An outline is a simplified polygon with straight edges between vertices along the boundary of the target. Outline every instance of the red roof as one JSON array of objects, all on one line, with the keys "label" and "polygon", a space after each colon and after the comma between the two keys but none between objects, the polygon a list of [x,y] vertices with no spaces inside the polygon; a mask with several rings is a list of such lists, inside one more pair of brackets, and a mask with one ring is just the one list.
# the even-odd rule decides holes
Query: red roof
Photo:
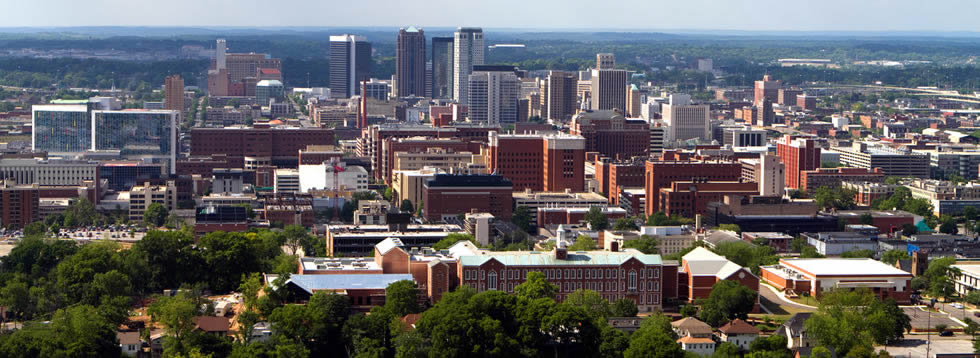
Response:
[{"label": "red roof", "polygon": [[230,330],[231,325],[229,319],[225,317],[203,316],[193,317],[197,329],[198,328],[206,332],[226,332]]},{"label": "red roof", "polygon": [[277,69],[271,68],[262,68],[260,70],[262,74],[281,74],[281,71]]},{"label": "red roof", "polygon": [[729,335],[734,334],[759,334],[760,330],[741,319],[737,319],[730,322],[719,328],[719,331]]}]

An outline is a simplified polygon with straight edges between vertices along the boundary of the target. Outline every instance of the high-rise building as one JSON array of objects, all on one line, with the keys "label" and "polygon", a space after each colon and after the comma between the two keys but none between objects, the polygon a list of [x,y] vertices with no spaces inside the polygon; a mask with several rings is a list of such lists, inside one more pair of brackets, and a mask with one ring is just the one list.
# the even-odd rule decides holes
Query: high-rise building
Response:
[{"label": "high-rise building", "polygon": [[513,190],[530,189],[536,191],[563,191],[567,189],[576,192],[584,190],[585,139],[581,136],[557,133],[553,134],[498,134],[492,131],[489,136],[490,141],[486,160],[488,172],[500,174],[513,182]]},{"label": "high-rise building", "polygon": [[637,119],[632,120],[625,118],[621,112],[610,110],[591,110],[587,111],[581,111],[574,116],[570,125],[570,134],[584,136],[586,144],[584,149],[588,152],[598,152],[603,156],[612,158],[627,159],[636,156],[646,156],[649,150],[649,124],[645,121]]},{"label": "high-rise building", "polygon": [[626,110],[626,103],[628,80],[628,74],[626,70],[608,69],[596,69],[592,71],[590,97],[591,95],[591,109],[596,110],[604,110],[613,109]]},{"label": "high-rise building", "polygon": [[454,37],[432,37],[432,53],[431,61],[432,65],[431,76],[431,92],[433,98],[452,98],[454,89],[453,85],[454,55]]},{"label": "high-rise building", "polygon": [[797,97],[803,94],[803,91],[799,89],[778,89],[778,103],[783,106],[793,106],[797,104]]},{"label": "high-rise building", "polygon": [[279,80],[261,80],[256,85],[256,90],[255,94],[257,103],[261,106],[266,106],[270,104],[270,100],[276,102],[281,102],[284,97],[284,86]]},{"label": "high-rise building", "polygon": [[94,110],[92,114],[92,122],[93,144],[91,149],[97,151],[118,151],[121,156],[130,158],[153,159],[162,162],[166,162],[169,173],[175,173],[177,146],[177,121],[179,112],[171,110],[128,110],[114,111]]},{"label": "high-rise building", "polygon": [[330,36],[329,65],[329,85],[332,95],[341,98],[349,98],[360,92],[360,82],[369,80],[371,68],[371,45],[364,36],[350,35],[344,35]]},{"label": "high-rise building", "polygon": [[35,152],[64,153],[79,153],[91,149],[91,142],[92,118],[90,114],[90,104],[72,104],[68,105],[36,105],[32,107],[32,147]]},{"label": "high-rise building", "polygon": [[768,127],[772,125],[775,119],[775,116],[772,103],[773,103],[768,97],[764,97],[757,103],[753,121],[755,126],[764,127]]},{"label": "high-rise building", "polygon": [[540,98],[545,104],[544,108],[546,119],[562,122],[570,120],[576,111],[577,93],[577,74],[572,72],[556,71],[550,71],[542,85],[544,91],[540,92]]},{"label": "high-rise building", "polygon": [[399,97],[416,96],[425,96],[426,90],[426,78],[425,74],[426,60],[426,41],[423,29],[412,26],[407,29],[400,29],[397,39],[396,58],[396,79],[397,93]]},{"label": "high-rise building", "polygon": [[708,105],[691,105],[690,96],[685,94],[671,94],[669,102],[662,105],[663,121],[667,126],[666,135],[666,140],[670,142],[677,141],[681,141],[698,138],[703,139],[710,139],[710,109]]},{"label": "high-rise building", "polygon": [[177,111],[182,114],[185,108],[184,105],[184,81],[179,74],[166,77],[165,82],[165,104],[164,109]]},{"label": "high-rise building", "polygon": [[625,110],[628,117],[633,118],[640,117],[642,108],[641,95],[639,89],[635,84],[630,84],[627,89],[626,108]]},{"label": "high-rise building", "polygon": [[785,179],[785,167],[780,161],[778,156],[762,153],[759,158],[741,159],[739,161],[742,165],[742,179],[749,181],[758,183],[758,191],[761,196],[782,196],[784,193]]},{"label": "high-rise building", "polygon": [[779,103],[779,91],[781,87],[781,82],[777,80],[772,80],[770,75],[766,74],[761,81],[755,81],[754,94],[754,103],[759,103],[763,98],[767,98],[770,102]]},{"label": "high-rise building", "polygon": [[786,188],[801,189],[801,184],[800,180],[802,172],[816,169],[820,167],[821,163],[820,157],[821,150],[813,139],[797,137],[786,135],[777,143],[777,153],[785,167],[785,172]]},{"label": "high-rise building", "polygon": [[216,69],[227,69],[226,54],[227,48],[226,39],[216,39],[215,56]]},{"label": "high-rise building", "polygon": [[453,70],[453,98],[460,103],[468,103],[469,76],[473,70],[473,66],[484,64],[484,55],[485,49],[482,28],[467,28],[461,27],[454,33]]},{"label": "high-rise building", "polygon": [[519,114],[518,101],[520,97],[521,82],[517,77],[512,66],[498,66],[478,65],[473,67],[473,72],[468,77],[469,115],[470,121],[495,125],[503,123],[512,123],[517,122]]},{"label": "high-rise building", "polygon": [[596,69],[602,70],[611,69],[615,69],[616,65],[615,55],[611,53],[597,53],[596,58]]}]

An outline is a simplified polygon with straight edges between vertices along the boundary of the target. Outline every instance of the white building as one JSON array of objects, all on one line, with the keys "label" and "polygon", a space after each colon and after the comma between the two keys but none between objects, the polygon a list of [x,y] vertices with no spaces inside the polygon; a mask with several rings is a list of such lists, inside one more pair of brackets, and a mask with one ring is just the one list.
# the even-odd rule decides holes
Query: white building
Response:
[{"label": "white building", "polygon": [[459,103],[468,103],[469,76],[472,72],[474,65],[480,65],[484,64],[484,54],[485,50],[483,32],[481,28],[467,28],[461,27],[454,33],[453,92],[453,98]]},{"label": "white building", "polygon": [[518,122],[518,101],[520,94],[521,83],[512,69],[505,71],[477,66],[468,78],[469,84],[468,102],[469,108],[469,119],[473,122],[478,122],[491,124],[510,123]]},{"label": "white building", "polygon": [[742,165],[742,178],[759,183],[760,196],[782,196],[785,191],[785,166],[780,160],[778,156],[762,153],[758,159],[740,159],[739,161]]},{"label": "white building", "polygon": [[690,99],[690,95],[684,94],[671,94],[669,103],[662,105],[663,121],[668,126],[666,132],[666,140],[672,142],[698,138],[707,140],[711,138],[710,127],[710,109],[708,105],[692,105]]},{"label": "white building", "polygon": [[980,288],[980,263],[965,263],[963,264],[958,264],[950,266],[960,270],[961,274],[955,278],[954,286],[957,293],[961,295],[965,295],[974,290]]},{"label": "white building", "polygon": [[[368,179],[368,173],[363,167],[357,166],[348,166],[344,163],[340,163],[339,167],[335,167],[329,163],[325,163],[314,165],[299,165],[298,171],[299,191],[304,193],[314,190],[367,191]],[[335,171],[337,171],[335,181]]]},{"label": "white building", "polygon": [[296,169],[276,169],[274,177],[274,193],[295,193],[300,192],[300,172]]}]

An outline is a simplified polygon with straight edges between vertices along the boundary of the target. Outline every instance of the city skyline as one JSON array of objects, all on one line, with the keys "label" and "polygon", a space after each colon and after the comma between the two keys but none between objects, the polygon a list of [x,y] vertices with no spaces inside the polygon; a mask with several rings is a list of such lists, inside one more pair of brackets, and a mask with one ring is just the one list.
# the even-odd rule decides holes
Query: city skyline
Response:
[{"label": "city skyline", "polygon": [[[402,26],[409,23],[434,27],[479,26],[486,29],[503,28],[526,29],[617,29],[679,31],[860,31],[941,32],[979,32],[980,26],[972,18],[980,6],[964,0],[921,2],[909,0],[851,2],[843,0],[828,0],[817,4],[776,2],[772,0],[720,2],[705,0],[669,2],[620,1],[617,5],[580,11],[592,7],[593,3],[580,0],[569,2],[522,2],[511,0],[483,4],[433,0],[407,5],[399,1],[387,0],[346,4],[344,12],[328,11],[337,4],[330,2],[307,2],[287,0],[277,5],[287,8],[304,8],[296,12],[262,12],[260,7],[224,0],[201,3],[189,0],[176,0],[165,3],[140,3],[117,0],[97,0],[80,7],[64,0],[45,2],[15,2],[7,5],[8,11],[0,15],[0,29],[20,27],[127,26],[233,26],[237,27]],[[550,15],[531,22],[525,17],[512,15],[515,8],[521,8],[523,13],[546,13]],[[44,17],[22,15],[26,13],[45,13]]]}]

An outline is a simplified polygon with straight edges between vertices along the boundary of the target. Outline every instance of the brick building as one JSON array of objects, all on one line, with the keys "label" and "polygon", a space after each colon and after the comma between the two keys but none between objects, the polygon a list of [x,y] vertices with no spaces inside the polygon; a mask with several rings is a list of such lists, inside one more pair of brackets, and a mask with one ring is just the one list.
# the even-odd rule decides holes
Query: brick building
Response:
[{"label": "brick building", "polygon": [[673,181],[669,188],[661,188],[659,194],[659,209],[669,216],[691,217],[706,213],[706,203],[722,201],[726,195],[740,195],[747,196],[758,195],[758,186],[755,182],[693,180],[695,181]]},{"label": "brick building", "polygon": [[298,161],[299,150],[304,149],[309,145],[334,145],[334,139],[333,130],[328,128],[304,128],[270,127],[266,125],[257,125],[253,127],[199,128],[191,128],[191,156],[204,156],[218,154],[224,154],[230,157],[241,157],[264,158],[275,164],[282,164],[287,167],[295,166]]},{"label": "brick building", "polygon": [[513,210],[512,197],[514,186],[511,181],[501,175],[459,175],[439,174],[426,181],[423,187],[423,212],[426,219],[435,222],[441,221],[446,217],[454,217],[459,214],[465,214],[475,209],[479,212],[491,213],[497,219],[510,220]]},{"label": "brick building", "polygon": [[777,143],[777,154],[785,167],[785,179],[787,188],[797,189],[801,188],[800,179],[804,171],[819,169],[821,164],[820,156],[821,150],[813,139],[809,139],[786,135]]},{"label": "brick building", "polygon": [[646,156],[649,151],[649,125],[646,121],[638,119],[632,120],[626,119],[621,112],[614,110],[596,110],[592,111],[581,111],[573,117],[570,126],[570,134],[585,137],[585,151],[590,152],[598,152],[603,156],[626,159],[636,156]]},{"label": "brick building", "polygon": [[620,205],[620,201],[621,189],[630,188],[643,188],[645,171],[644,160],[614,161],[607,157],[602,157],[595,161],[595,177],[598,183],[599,188],[599,192],[606,196],[610,205]]},{"label": "brick building", "polygon": [[563,191],[567,189],[577,193],[584,190],[585,139],[580,136],[557,133],[549,134],[501,134],[491,133],[486,162],[489,172],[504,176],[512,182],[514,190],[530,189],[536,191]]},{"label": "brick building", "polygon": [[661,210],[660,203],[661,188],[670,188],[672,182],[679,181],[707,180],[712,181],[738,181],[741,176],[742,166],[738,163],[683,161],[659,161],[647,160],[645,171],[645,215],[649,216]]},{"label": "brick building", "polygon": [[[759,291],[759,278],[748,269],[734,263],[722,256],[718,255],[703,247],[697,247],[682,257],[679,273],[679,286],[684,290],[680,290],[679,296],[690,302],[700,299],[708,298],[715,283],[725,280],[735,281],[754,291]],[[758,297],[756,303],[756,311],[758,308]]]},{"label": "brick building", "polygon": [[[541,228],[548,227],[553,227],[558,225],[577,224],[581,224],[585,222],[585,216],[591,208],[548,207],[546,208],[538,208],[536,218],[537,227]],[[617,207],[605,207],[600,210],[612,223],[621,218],[628,217],[625,209]]]},{"label": "brick building", "polygon": [[38,184],[24,185],[16,185],[12,182],[3,180],[0,184],[0,227],[11,229],[20,229],[29,224],[40,219],[40,197]]},{"label": "brick building", "polygon": [[841,187],[842,182],[854,182],[883,183],[885,176],[884,172],[879,168],[870,169],[860,168],[850,168],[842,167],[840,168],[818,168],[814,170],[804,171],[800,174],[800,190],[810,193],[816,192],[817,188],[824,186],[834,189]]},{"label": "brick building", "polygon": [[911,287],[912,274],[872,259],[820,258],[822,259],[781,259],[777,265],[759,267],[761,278],[778,289],[798,293],[807,293],[819,299],[825,291],[841,288],[853,289],[860,288],[868,288],[881,299],[892,298],[899,304],[910,304],[912,291]]}]

